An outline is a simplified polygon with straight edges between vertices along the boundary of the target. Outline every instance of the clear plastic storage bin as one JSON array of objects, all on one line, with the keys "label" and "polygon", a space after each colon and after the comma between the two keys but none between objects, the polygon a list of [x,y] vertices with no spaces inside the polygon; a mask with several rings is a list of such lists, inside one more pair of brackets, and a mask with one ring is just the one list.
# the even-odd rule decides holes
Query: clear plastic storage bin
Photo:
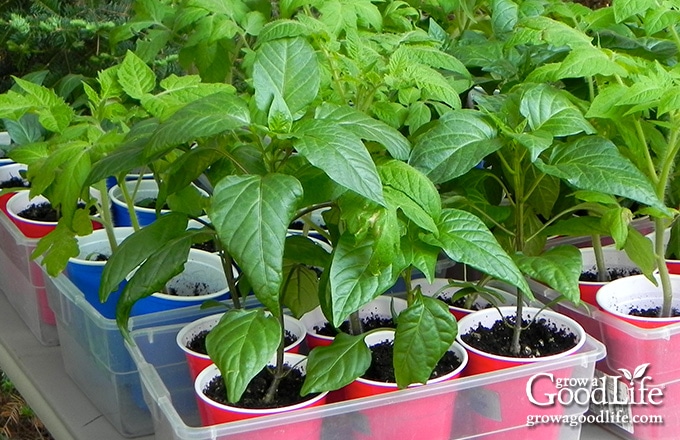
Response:
[{"label": "clear plastic storage bin", "polygon": [[47,301],[43,272],[39,264],[31,259],[31,255],[37,245],[38,239],[31,239],[24,236],[4,212],[0,212],[0,289],[25,323],[41,344],[48,346],[58,345],[59,343],[54,313],[50,308]]},{"label": "clear plastic storage bin", "polygon": [[[114,319],[104,318],[84,297],[83,293],[64,275],[53,278],[45,276],[49,302],[56,315],[56,325],[61,343],[61,350],[66,372],[94,405],[124,437],[134,437],[153,433],[153,422],[147,406],[143,398],[142,389],[137,368],[124,344],[123,339]],[[132,317],[130,322],[131,328],[135,329],[173,324],[181,325],[208,314],[215,313],[214,309],[202,310],[196,306]]]},{"label": "clear plastic storage bin", "polygon": [[370,410],[371,416],[382,409],[382,429],[387,429],[398,420],[403,419],[406,414],[394,410],[404,403],[414,405],[435,395],[455,399],[455,416],[452,430],[447,439],[468,438],[496,438],[504,440],[529,438],[556,439],[579,439],[581,427],[577,422],[573,427],[567,421],[585,413],[587,406],[573,405],[552,408],[547,411],[558,415],[564,423],[527,426],[527,416],[548,414],[539,407],[533,406],[525,411],[517,411],[518,405],[526,400],[526,384],[535,374],[550,372],[561,378],[582,378],[588,383],[592,379],[596,362],[605,356],[603,344],[589,337],[582,349],[574,355],[563,359],[521,366],[497,372],[457,379],[449,382],[403,390],[377,396],[330,404],[322,407],[307,409],[285,414],[205,427],[201,426],[192,383],[184,355],[175,343],[175,336],[182,326],[173,325],[132,331],[134,345],[127,345],[138,368],[144,388],[144,395],[153,417],[156,438],[167,440],[224,440],[245,439],[252,440],[270,438],[273,429],[278,431],[277,440],[291,439],[286,434],[287,426],[307,420],[321,418],[323,427],[320,438],[324,440],[341,440],[361,438],[375,438],[380,432],[367,432],[366,411]]}]

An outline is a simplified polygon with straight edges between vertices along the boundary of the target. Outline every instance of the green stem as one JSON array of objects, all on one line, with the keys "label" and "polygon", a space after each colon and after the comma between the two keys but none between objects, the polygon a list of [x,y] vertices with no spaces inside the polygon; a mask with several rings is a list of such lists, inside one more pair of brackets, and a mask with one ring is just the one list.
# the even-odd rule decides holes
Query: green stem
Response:
[{"label": "green stem", "polygon": [[410,266],[402,272],[402,277],[404,281],[407,295],[406,300],[407,298],[407,303],[410,307],[414,303],[415,299],[415,292],[413,291],[412,280],[412,269]]},{"label": "green stem", "polygon": [[593,250],[596,262],[597,274],[597,281],[601,282],[605,282],[609,281],[609,275],[605,265],[603,250],[601,240],[601,236],[598,234],[592,234],[592,242]]},{"label": "green stem", "polygon": [[137,215],[135,210],[134,199],[134,194],[136,194],[138,188],[141,180],[141,175],[136,184],[132,196],[128,190],[125,178],[123,175],[122,183],[119,183],[119,187],[123,196],[130,218],[133,229],[137,231],[141,229]]},{"label": "green stem", "polygon": [[664,253],[665,253],[664,233],[665,223],[662,218],[654,218],[655,232],[655,254],[659,271],[659,277],[661,281],[663,296],[663,305],[660,314],[661,317],[671,317],[672,305],[673,294],[668,269],[666,265]]},{"label": "green stem", "polygon": [[231,256],[222,246],[218,238],[215,238],[216,244],[227,282],[231,295],[233,305],[235,309],[241,309],[242,307],[240,300],[240,292],[235,280],[232,268],[233,266],[233,260]]},{"label": "green stem", "polygon": [[266,403],[273,402],[281,380],[285,377],[284,364],[285,329],[284,324],[283,311],[280,307],[278,317],[281,333],[281,340],[276,355],[276,364],[272,381],[267,391],[263,400]]},{"label": "green stem", "polygon": [[645,165],[647,169],[647,173],[655,186],[662,182],[666,182],[660,179],[656,172],[654,165],[653,159],[651,157],[649,149],[647,146],[646,136],[643,129],[641,124],[638,118],[634,118],[634,123],[637,135],[639,139],[643,146],[642,150],[643,150],[645,157]]},{"label": "green stem", "polygon": [[101,208],[99,211],[101,222],[105,229],[108,241],[112,252],[116,250],[118,245],[113,228],[113,222],[110,209],[110,200],[109,198],[105,180],[98,182],[93,186],[99,191],[100,195]]}]

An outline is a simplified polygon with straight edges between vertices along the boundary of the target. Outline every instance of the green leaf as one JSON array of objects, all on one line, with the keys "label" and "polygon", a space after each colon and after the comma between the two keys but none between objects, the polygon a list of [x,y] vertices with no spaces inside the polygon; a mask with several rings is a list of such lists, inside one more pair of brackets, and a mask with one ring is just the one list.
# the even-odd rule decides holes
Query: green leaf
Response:
[{"label": "green leaf", "polygon": [[556,74],[556,79],[569,78],[579,78],[599,75],[606,76],[610,76],[617,75],[625,78],[628,74],[627,70],[615,62],[611,60],[604,50],[595,48],[588,48],[584,47],[577,50],[572,50],[562,62],[560,67]]},{"label": "green leaf", "polygon": [[280,174],[271,174],[264,176],[228,176],[221,180],[215,187],[208,214],[224,247],[234,259],[249,281],[258,300],[276,315],[279,309],[279,299],[282,282],[282,271],[285,239],[288,227],[295,214],[298,202],[302,197],[302,186],[294,177]]},{"label": "green leaf", "polygon": [[657,268],[656,260],[654,250],[654,245],[648,237],[644,236],[632,226],[629,229],[627,238],[624,246],[624,250],[629,258],[634,262],[647,277],[651,279],[653,271]]},{"label": "green leaf", "polygon": [[607,210],[602,217],[602,225],[609,231],[609,235],[612,236],[615,241],[617,248],[621,249],[626,241],[628,236],[629,225],[633,219],[633,213],[628,208],[622,207],[615,207]]},{"label": "green leaf", "polygon": [[308,105],[314,100],[318,92],[320,84],[320,76],[317,58],[313,48],[304,40],[300,38],[267,41],[258,49],[253,70],[253,81],[255,89],[255,99],[258,109],[267,113],[276,96],[282,97],[286,104],[294,120],[301,118],[304,114]]},{"label": "green leaf", "polygon": [[418,138],[413,148],[409,162],[412,166],[421,171],[431,179],[435,184],[451,180],[464,174],[478,164],[488,155],[499,149],[502,145],[496,138],[496,130],[476,112],[469,110],[459,110],[444,114],[438,121],[434,123],[433,127]]},{"label": "green leaf", "polygon": [[280,342],[281,336],[281,328],[277,319],[271,315],[266,315],[262,309],[248,310],[238,310],[234,309],[227,312],[216,326],[209,333],[206,339],[206,347],[211,358],[219,369],[226,387],[228,400],[233,403],[239,401],[250,381],[272,361]]},{"label": "green leaf", "polygon": [[545,229],[545,234],[549,236],[553,235],[564,236],[572,236],[576,237],[581,236],[589,236],[593,234],[606,235],[608,231],[602,226],[599,218],[588,216],[581,217],[575,217],[560,221]]},{"label": "green leaf", "polygon": [[612,2],[612,6],[616,22],[619,23],[635,15],[642,15],[649,9],[651,9],[652,4],[646,0],[617,0]]},{"label": "green leaf", "polygon": [[160,154],[175,146],[201,138],[215,135],[247,126],[250,122],[250,116],[247,105],[243,100],[230,93],[220,92],[192,102],[174,114],[159,126],[148,147],[146,154],[150,157]]},{"label": "green leaf", "polygon": [[512,32],[518,21],[518,15],[519,9],[517,4],[510,0],[494,0],[491,2],[492,8],[491,23],[494,34],[500,35]]},{"label": "green leaf", "polygon": [[78,244],[73,232],[63,222],[59,222],[56,228],[48,234],[40,239],[31,255],[31,259],[43,255],[41,263],[45,268],[48,274],[54,277],[58,276],[65,268],[70,258],[77,257],[79,253]]},{"label": "green leaf", "polygon": [[141,99],[142,106],[150,113],[162,121],[164,121],[177,111],[186,105],[201,98],[221,92],[228,93],[234,93],[235,90],[233,86],[227,84],[215,83],[206,84],[200,82],[200,77],[196,75],[190,75],[182,77],[172,75],[162,80],[160,84],[164,91],[155,95],[145,94]]},{"label": "green leaf", "polygon": [[[16,82],[26,93],[27,101],[33,106],[41,124],[46,129],[53,132],[60,133],[66,129],[75,115],[73,109],[60,97],[52,90],[15,77]],[[5,117],[1,111],[0,117]],[[1,107],[3,102],[0,102]]]},{"label": "green leaf", "polygon": [[545,16],[534,16],[521,18],[513,37],[508,40],[507,44],[511,46],[517,43],[512,39],[517,35],[522,35],[521,29],[527,30],[540,38],[534,43],[538,44],[542,42],[550,44],[556,47],[567,46],[573,49],[579,49],[585,47],[591,47],[591,42],[592,38],[585,33],[578,29],[573,28],[566,24]]},{"label": "green leaf", "polygon": [[417,132],[421,127],[429,122],[432,118],[432,114],[430,109],[425,103],[421,102],[415,102],[409,106],[409,112],[404,124],[409,127],[409,134],[413,134]]},{"label": "green leaf", "polygon": [[387,150],[395,159],[406,160],[410,153],[411,147],[408,140],[397,130],[382,122],[372,118],[364,113],[350,107],[323,103],[316,111],[315,118],[320,119],[331,120],[354,134],[362,139],[376,142],[384,146]]},{"label": "green leaf", "polygon": [[582,266],[581,253],[576,247],[568,245],[563,245],[552,248],[537,256],[528,256],[521,254],[516,254],[515,259],[520,269],[530,277],[549,286],[553,289],[563,294],[566,298],[575,303],[580,302],[580,291],[578,285],[579,278],[582,272]]},{"label": "green leaf", "polygon": [[680,86],[674,86],[676,87],[667,88],[664,93],[660,100],[658,107],[658,117],[670,112],[680,110]]},{"label": "green leaf", "polygon": [[162,216],[151,224],[136,232],[123,241],[107,262],[102,274],[99,292],[100,301],[105,302],[108,298],[109,294],[117,289],[120,283],[136,268],[144,261],[163,247],[170,241],[184,234],[187,226],[187,218],[184,214],[171,213]]},{"label": "green leaf", "polygon": [[285,38],[292,38],[306,35],[309,31],[306,25],[297,21],[280,19],[266,24],[259,33],[258,37],[257,44],[261,44],[270,41]]},{"label": "green leaf", "polygon": [[368,151],[360,139],[350,131],[337,124],[324,120],[306,121],[295,128],[295,133],[298,137],[294,142],[295,149],[313,165],[321,169],[332,179],[337,183],[381,205],[385,204],[382,192],[382,186],[374,163]]},{"label": "green leaf", "polygon": [[628,88],[626,86],[617,84],[611,84],[606,87],[601,89],[592,101],[589,109],[585,116],[588,118],[614,118],[618,116],[623,115],[624,111],[617,107],[622,98],[626,96],[628,92]]},{"label": "green leaf", "polygon": [[540,130],[556,136],[566,136],[583,132],[592,133],[596,130],[588,123],[576,106],[573,105],[563,93],[556,89],[547,85],[542,84],[531,88],[523,94],[520,104],[520,113],[526,117],[530,127],[533,131]]},{"label": "green leaf", "polygon": [[186,187],[201,176],[206,169],[215,162],[224,157],[224,153],[220,150],[216,148],[204,147],[199,146],[182,155],[170,165],[166,172],[169,177],[167,190],[168,194],[173,194]]},{"label": "green leaf", "polygon": [[547,174],[555,176],[565,180],[578,189],[597,191],[629,198],[662,210],[666,211],[665,205],[658,199],[651,183],[644,174],[640,171],[627,159],[621,155],[615,145],[610,141],[604,138],[593,136],[588,136],[566,144],[557,145],[553,150],[549,165],[540,161],[536,162],[537,167]]},{"label": "green leaf", "polygon": [[399,314],[398,318],[394,344],[394,361],[396,381],[399,388],[405,388],[411,384],[418,383],[425,384],[429,379],[431,373],[443,355],[449,350],[457,335],[457,328],[456,321],[446,305],[442,301],[418,294],[413,304]]},{"label": "green leaf", "polygon": [[544,151],[551,147],[553,142],[553,138],[551,134],[540,130],[537,130],[530,133],[510,134],[510,136],[520,144],[528,149],[530,153],[530,157],[532,162],[536,160],[540,155]]},{"label": "green leaf", "polygon": [[531,293],[525,278],[512,259],[500,245],[493,235],[480,219],[468,212],[455,209],[444,209],[438,223],[439,229],[439,237],[423,236],[423,241],[439,247],[446,253],[448,257],[457,262],[469,265],[495,278],[517,287],[531,297]]},{"label": "green leaf", "polygon": [[351,336],[345,333],[339,333],[330,345],[323,347],[316,347],[309,353],[306,369],[307,373],[301,393],[303,395],[310,393],[335,390],[344,387],[363,374],[369,367],[371,363],[371,352],[364,340],[364,335]]},{"label": "green leaf", "polygon": [[389,187],[403,194],[418,205],[429,215],[433,218],[438,218],[441,212],[441,200],[438,191],[432,182],[424,175],[409,165],[399,161],[392,160],[381,164],[378,168],[379,174],[385,187]]},{"label": "green leaf", "polygon": [[326,248],[331,246],[325,243],[322,244],[318,241],[313,241],[311,237],[300,235],[291,235],[286,238],[284,253],[284,259],[309,266],[320,268],[327,267],[330,261],[330,255]]},{"label": "green leaf", "polygon": [[282,304],[289,309],[295,318],[300,318],[301,316],[319,306],[319,299],[318,295],[319,287],[319,276],[313,269],[299,264],[288,264],[284,266],[283,272],[286,277],[286,283],[281,295],[282,299]]},{"label": "green leaf", "polygon": [[124,91],[131,97],[137,99],[141,99],[145,94],[149,93],[155,88],[156,82],[156,77],[153,71],[147,65],[144,61],[132,52],[128,51],[117,72],[118,76],[118,80]]}]

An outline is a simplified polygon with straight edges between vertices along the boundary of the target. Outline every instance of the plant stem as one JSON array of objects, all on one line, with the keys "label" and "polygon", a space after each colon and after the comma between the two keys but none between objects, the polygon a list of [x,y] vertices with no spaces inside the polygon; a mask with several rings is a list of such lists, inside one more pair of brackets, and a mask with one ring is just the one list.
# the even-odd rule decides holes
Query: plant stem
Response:
[{"label": "plant stem", "polygon": [[654,218],[655,230],[655,254],[659,271],[659,276],[662,285],[663,299],[663,305],[660,314],[661,317],[671,317],[673,294],[668,269],[665,260],[665,252],[664,235],[665,223],[662,218]]},{"label": "plant stem", "polygon": [[241,309],[242,307],[240,300],[240,293],[239,288],[236,283],[234,277],[232,268],[233,260],[231,256],[222,246],[217,238],[216,243],[219,252],[220,258],[227,281],[228,286],[231,293],[232,302],[235,309]]},{"label": "plant stem", "polygon": [[601,238],[599,234],[592,234],[592,242],[593,250],[596,262],[597,274],[597,282],[605,282],[609,281],[609,275],[606,268],[604,258],[602,245]]},{"label": "plant stem", "polygon": [[112,252],[117,249],[117,242],[113,228],[113,222],[111,217],[110,204],[110,199],[109,199],[105,181],[100,181],[93,186],[100,192],[100,200],[102,208],[99,213],[101,218],[101,222],[104,226],[109,244]]},{"label": "plant stem", "polygon": [[276,364],[274,372],[274,376],[264,398],[264,403],[269,403],[273,401],[281,381],[285,376],[284,367],[284,358],[285,336],[285,331],[283,315],[283,311],[280,307],[278,317],[281,333],[281,339],[276,355]]}]

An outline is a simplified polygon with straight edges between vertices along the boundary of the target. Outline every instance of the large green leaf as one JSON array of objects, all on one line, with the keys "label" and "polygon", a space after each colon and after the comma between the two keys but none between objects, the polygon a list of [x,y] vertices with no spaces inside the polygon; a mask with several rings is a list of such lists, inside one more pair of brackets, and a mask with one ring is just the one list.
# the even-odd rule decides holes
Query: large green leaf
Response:
[{"label": "large green leaf", "polygon": [[468,212],[456,209],[444,209],[438,223],[439,229],[439,236],[423,236],[424,241],[433,245],[441,247],[448,257],[457,262],[469,265],[495,278],[506,282],[519,288],[528,295],[531,295],[529,287],[523,275],[512,259],[500,245],[493,235],[479,218]]},{"label": "large green leaf", "polygon": [[123,61],[117,71],[119,82],[125,92],[133,98],[140,99],[146,94],[151,92],[155,88],[156,82],[156,76],[151,68],[140,58],[132,52],[128,51]]},{"label": "large green leaf", "polygon": [[339,333],[329,346],[315,348],[309,353],[306,369],[307,373],[301,394],[334,390],[339,389],[353,381],[367,370],[371,363],[371,354],[370,350],[364,341],[364,335],[351,336],[345,333]]},{"label": "large green leaf", "polygon": [[612,5],[616,22],[619,23],[636,14],[644,15],[644,12],[651,8],[653,4],[646,0],[615,0]]},{"label": "large green leaf", "polygon": [[392,160],[379,165],[378,170],[380,176],[385,187],[389,187],[398,192],[401,193],[423,209],[427,214],[436,219],[439,215],[441,211],[441,202],[439,194],[435,186],[426,176],[407,164],[396,160]]},{"label": "large green leaf", "polygon": [[308,159],[311,164],[321,169],[332,179],[337,183],[381,205],[385,204],[382,192],[382,186],[374,163],[368,151],[359,137],[341,126],[330,121],[324,120],[306,121],[295,128],[295,132],[298,137],[293,143],[299,154]]},{"label": "large green leaf", "polygon": [[553,289],[561,293],[571,301],[577,304],[580,300],[580,293],[578,285],[579,278],[582,272],[582,266],[581,253],[576,247],[568,245],[554,247],[538,256],[528,256],[521,254],[516,254],[515,259],[521,270],[530,277],[544,283]]},{"label": "large green leaf", "polygon": [[579,189],[597,191],[629,198],[650,206],[666,211],[664,204],[658,198],[651,183],[645,175],[640,171],[627,159],[621,155],[615,145],[607,139],[595,136],[590,136],[577,139],[571,143],[556,145],[552,152],[549,165],[537,160],[536,164],[543,172],[563,179]]},{"label": "large green leaf", "polygon": [[206,339],[206,349],[220,371],[227,390],[227,397],[230,402],[237,402],[241,397],[250,381],[272,361],[281,340],[281,328],[277,319],[271,315],[266,315],[262,309],[248,310],[233,310],[227,311],[216,327],[211,330]]},{"label": "large green leaf", "polygon": [[413,166],[424,173],[435,183],[439,183],[447,181],[462,175],[478,164],[487,156],[500,148],[501,144],[496,138],[496,130],[476,112],[469,110],[459,110],[447,113],[440,118],[430,130],[420,136],[414,145],[409,162]]},{"label": "large green leaf", "polygon": [[493,0],[491,3],[493,12],[491,16],[491,22],[494,34],[501,35],[512,32],[518,20],[518,4],[510,0]]},{"label": "large green leaf", "polygon": [[298,264],[285,264],[283,271],[286,277],[285,282],[285,287],[282,292],[281,299],[283,305],[290,310],[293,315],[297,318],[319,306],[319,299],[318,295],[319,285],[319,276],[316,271],[304,265]]},{"label": "large green leaf", "polygon": [[123,241],[107,262],[102,274],[99,293],[100,299],[103,303],[107,300],[110,293],[117,289],[119,284],[136,268],[144,261],[162,248],[170,241],[185,233],[188,221],[186,216],[182,214],[170,213],[160,217],[151,224],[136,232]]},{"label": "large green leaf", "polygon": [[295,121],[303,116],[307,107],[315,98],[318,92],[320,83],[320,76],[317,58],[313,48],[303,38],[294,38],[269,41],[261,45],[257,52],[253,70],[253,83],[255,90],[255,101],[259,110],[269,114],[269,108],[277,95],[282,97]]},{"label": "large green leaf", "polygon": [[528,123],[532,130],[540,130],[556,136],[566,136],[583,132],[592,133],[596,130],[589,124],[577,107],[572,104],[562,92],[548,85],[540,84],[525,91],[521,99],[520,108],[521,114],[527,118]]},{"label": "large green leaf", "polygon": [[609,76],[617,75],[621,77],[627,77],[628,71],[614,61],[612,61],[604,50],[592,47],[588,48],[584,47],[577,50],[572,50],[562,62],[558,71],[556,79],[569,78],[578,78],[594,76],[598,75]]},{"label": "large green leaf", "polygon": [[398,315],[394,346],[394,361],[396,382],[400,388],[404,388],[414,383],[426,383],[432,371],[446,351],[451,347],[457,334],[457,328],[456,321],[446,305],[439,300],[419,294],[413,304]]},{"label": "large green leaf", "polygon": [[[23,105],[29,102],[33,109],[38,116],[39,121],[44,128],[50,131],[59,133],[66,129],[75,116],[73,109],[60,97],[51,89],[37,85],[29,81],[14,77],[15,82],[26,92],[25,99],[20,100]],[[0,100],[0,108],[4,102]],[[19,116],[23,115],[22,112]]]},{"label": "large green leaf", "polygon": [[250,123],[250,115],[246,102],[231,93],[221,92],[196,100],[175,113],[158,127],[146,151],[147,158],[160,154],[177,145],[193,141],[199,138],[211,136],[246,126]]},{"label": "large green leaf", "polygon": [[411,147],[408,140],[397,130],[393,128],[381,121],[372,118],[362,112],[347,106],[341,106],[325,103],[317,109],[315,117],[318,119],[328,119],[333,121],[352,132],[357,136],[362,139],[376,142],[384,146],[395,159],[406,160],[410,153]]},{"label": "large green leaf", "polygon": [[279,311],[279,296],[281,288],[284,247],[288,227],[294,216],[299,201],[302,197],[302,186],[294,177],[281,174],[270,174],[265,176],[227,176],[215,186],[211,205],[208,210],[208,214],[224,247],[232,256],[251,284],[256,297],[274,313]]}]

